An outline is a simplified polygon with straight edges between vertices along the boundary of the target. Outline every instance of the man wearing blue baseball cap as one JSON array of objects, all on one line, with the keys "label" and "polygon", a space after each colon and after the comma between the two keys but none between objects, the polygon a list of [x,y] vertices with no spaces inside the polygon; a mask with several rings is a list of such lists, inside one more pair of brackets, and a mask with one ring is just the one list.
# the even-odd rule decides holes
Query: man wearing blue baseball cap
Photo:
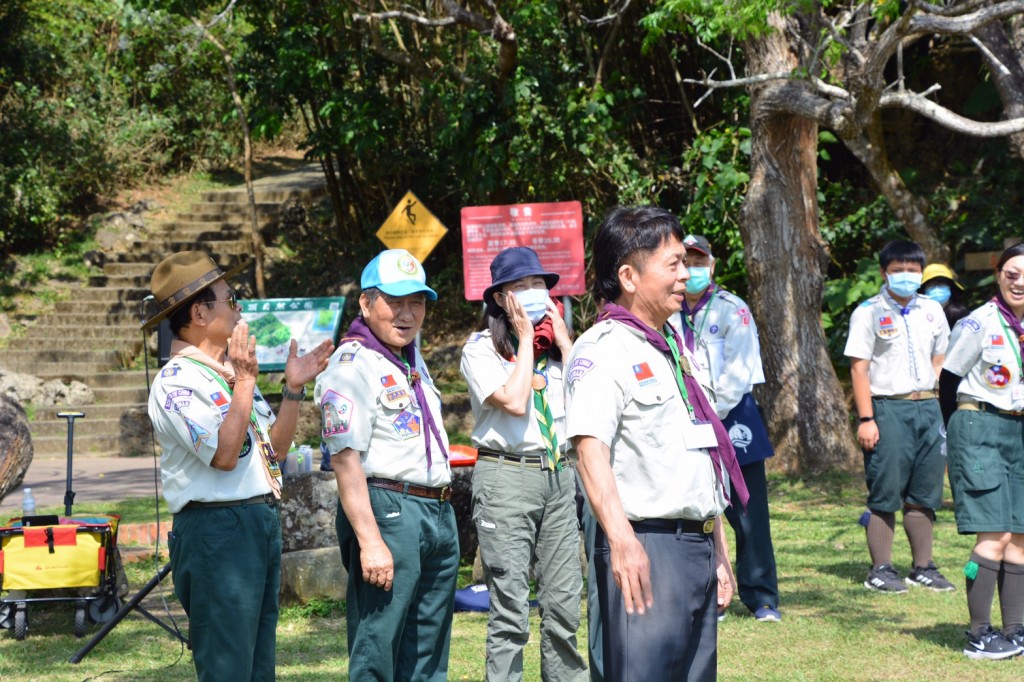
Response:
[{"label": "man wearing blue baseball cap", "polygon": [[455,515],[449,503],[451,474],[448,462],[448,441],[441,417],[441,398],[414,343],[423,324],[427,300],[437,300],[420,263],[404,249],[383,251],[368,264],[361,275],[360,313],[317,381],[314,397],[322,412],[322,434],[338,484],[340,503],[335,521],[343,563],[349,575],[347,590],[347,628],[350,680],[378,679],[446,680],[459,552]]}]

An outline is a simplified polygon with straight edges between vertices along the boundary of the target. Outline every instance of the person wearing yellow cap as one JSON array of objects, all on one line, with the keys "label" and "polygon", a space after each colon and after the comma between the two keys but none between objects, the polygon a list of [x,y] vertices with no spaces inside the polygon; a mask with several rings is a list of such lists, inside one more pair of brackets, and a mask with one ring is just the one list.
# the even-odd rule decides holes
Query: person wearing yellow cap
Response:
[{"label": "person wearing yellow cap", "polygon": [[250,336],[235,295],[226,281],[245,266],[223,272],[206,253],[181,251],[166,258],[154,270],[150,286],[159,310],[143,324],[146,330],[167,317],[173,336],[170,360],[157,376],[150,392],[148,412],[162,449],[161,470],[163,493],[175,521],[168,540],[175,592],[189,618],[189,635],[198,680],[273,680],[281,562],[281,526],[277,507],[281,488],[279,460],[285,457],[295,433],[300,402],[305,394],[305,387],[325,366],[334,346],[328,340],[300,358],[293,339],[284,372],[283,401],[276,416],[256,386],[258,371],[254,336]]},{"label": "person wearing yellow cap", "polygon": [[970,309],[964,300],[964,288],[955,272],[945,264],[935,263],[925,266],[922,275],[922,282],[918,293],[923,296],[939,303],[943,308],[949,327],[953,328],[955,323],[970,313]]}]

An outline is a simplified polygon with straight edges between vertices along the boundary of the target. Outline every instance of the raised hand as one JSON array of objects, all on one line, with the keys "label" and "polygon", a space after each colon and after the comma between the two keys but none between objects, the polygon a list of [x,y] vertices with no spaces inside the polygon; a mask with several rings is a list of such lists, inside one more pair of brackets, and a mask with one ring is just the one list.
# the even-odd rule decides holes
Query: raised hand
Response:
[{"label": "raised hand", "polygon": [[324,341],[316,347],[301,357],[297,355],[298,346],[296,340],[292,338],[285,367],[285,381],[290,390],[299,390],[307,383],[313,380],[325,369],[334,350],[334,345],[329,339]]},{"label": "raised hand", "polygon": [[249,335],[249,326],[243,319],[235,325],[228,343],[228,357],[235,375],[236,382],[240,380],[256,380],[259,371],[256,356],[256,337]]}]

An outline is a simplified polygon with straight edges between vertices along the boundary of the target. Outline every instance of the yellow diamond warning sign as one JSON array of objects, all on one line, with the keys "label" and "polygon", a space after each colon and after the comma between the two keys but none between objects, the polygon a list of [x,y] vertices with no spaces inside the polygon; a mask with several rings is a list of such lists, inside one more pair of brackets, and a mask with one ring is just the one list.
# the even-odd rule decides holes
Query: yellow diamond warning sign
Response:
[{"label": "yellow diamond warning sign", "polygon": [[426,259],[448,230],[426,206],[422,204],[413,192],[408,191],[377,232],[377,236],[388,248],[405,249],[421,262]]}]

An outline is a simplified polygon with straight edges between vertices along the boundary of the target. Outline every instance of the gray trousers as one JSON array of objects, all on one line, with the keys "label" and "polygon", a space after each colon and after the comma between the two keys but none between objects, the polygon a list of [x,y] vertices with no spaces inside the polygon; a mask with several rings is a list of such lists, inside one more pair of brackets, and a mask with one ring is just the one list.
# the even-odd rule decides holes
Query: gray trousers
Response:
[{"label": "gray trousers", "polygon": [[579,627],[582,580],[579,552],[579,535],[575,507],[575,478],[572,470],[550,471],[502,462],[477,461],[473,478],[473,513],[490,600],[486,650],[487,680],[518,681],[523,677],[523,648],[529,638],[529,571],[534,560],[541,621],[541,680],[556,682],[586,680],[586,664],[577,649],[576,633]]},{"label": "gray trousers", "polygon": [[622,594],[612,573],[609,546],[602,528],[596,529],[594,562],[597,573],[603,635],[604,678],[618,682],[714,682],[717,674],[717,582],[713,536],[700,533],[650,531],[634,523],[634,532],[648,555],[654,604],[642,614],[627,614]]}]

